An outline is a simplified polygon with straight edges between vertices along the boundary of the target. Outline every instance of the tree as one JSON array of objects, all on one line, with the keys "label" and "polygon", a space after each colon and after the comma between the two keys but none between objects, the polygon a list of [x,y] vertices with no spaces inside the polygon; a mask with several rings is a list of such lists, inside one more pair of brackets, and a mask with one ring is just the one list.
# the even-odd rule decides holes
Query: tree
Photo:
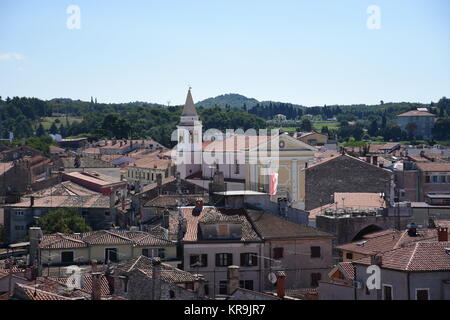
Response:
[{"label": "tree", "polygon": [[310,120],[308,119],[303,119],[300,125],[301,130],[306,131],[311,131],[312,129],[312,124]]},{"label": "tree", "polygon": [[49,130],[50,133],[52,134],[56,134],[58,131],[58,129],[55,122],[53,122]]},{"label": "tree", "polygon": [[39,137],[44,136],[45,134],[45,130],[42,124],[43,123],[40,123],[36,131],[36,136]]},{"label": "tree", "polygon": [[77,209],[67,208],[59,208],[48,212],[37,221],[36,226],[40,227],[44,233],[62,233],[67,234],[84,232],[91,231],[91,227],[87,224],[85,220],[77,211]]},{"label": "tree", "polygon": [[439,118],[434,125],[433,129],[432,130],[434,139],[443,140],[450,140],[450,118]]},{"label": "tree", "polygon": [[370,136],[377,136],[378,132],[378,124],[375,118],[371,123],[369,127],[368,132]]},{"label": "tree", "polygon": [[408,123],[405,127],[405,128],[411,138],[412,137],[414,136],[417,129],[417,124],[415,122],[412,122]]}]

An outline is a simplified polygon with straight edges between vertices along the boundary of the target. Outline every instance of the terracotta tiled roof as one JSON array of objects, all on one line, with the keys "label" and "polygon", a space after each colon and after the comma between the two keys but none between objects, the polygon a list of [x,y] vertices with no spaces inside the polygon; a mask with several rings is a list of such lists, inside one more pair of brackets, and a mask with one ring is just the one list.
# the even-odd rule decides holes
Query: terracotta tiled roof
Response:
[{"label": "terracotta tiled roof", "polygon": [[[104,196],[100,194],[96,194],[92,195],[85,195],[81,196],[75,195],[50,196],[46,196],[34,199],[34,203],[33,207],[38,208],[61,208],[59,207],[68,208],[110,208],[110,200],[108,196]],[[10,204],[4,206],[19,208],[30,207],[30,200],[28,199],[21,202]]]},{"label": "terracotta tiled roof", "polygon": [[350,262],[340,262],[338,265],[339,270],[341,271],[345,278],[349,279],[350,280],[354,280],[355,278],[354,268],[352,263]]},{"label": "terracotta tiled roof", "polygon": [[302,238],[333,237],[332,235],[318,230],[303,224],[295,223],[270,213],[266,213],[262,211],[252,210],[247,210],[247,214],[250,221],[255,227],[257,232],[263,239],[284,238]]},{"label": "terracotta tiled roof", "polygon": [[69,196],[80,195],[78,196],[87,195],[99,195],[99,193],[91,190],[75,183],[70,181],[65,181],[60,183],[49,188],[44,189],[36,192],[31,195],[38,197],[44,197],[52,195],[55,196]]},{"label": "terracotta tiled roof", "polygon": [[[381,267],[384,268],[405,271],[450,271],[450,242],[422,241],[400,248],[385,252],[381,254],[382,262]],[[362,259],[354,261],[354,263],[358,264],[371,265],[370,256]]]},{"label": "terracotta tiled roof", "polygon": [[420,116],[431,117],[435,117],[435,115],[431,113],[424,111],[414,110],[413,110],[397,115],[397,117],[415,117]]},{"label": "terracotta tiled roof", "polygon": [[450,162],[418,162],[420,163],[416,163],[416,165],[419,170],[427,172],[428,171],[447,172],[449,172],[450,170]]},{"label": "terracotta tiled roof", "polygon": [[[194,207],[185,207],[181,208],[182,211],[187,223],[186,228],[186,232],[183,239],[184,242],[194,242],[202,240],[200,234],[198,226],[201,221],[201,219],[207,215],[209,211],[213,210],[213,213],[215,216],[216,221],[224,221],[224,222],[228,219],[238,219],[231,216],[235,216],[239,218],[241,222],[242,234],[241,241],[259,241],[261,240],[254,229],[251,224],[248,220],[245,209],[228,209],[224,208],[208,207],[204,206],[202,210],[199,215],[194,215],[192,214]],[[220,216],[224,215],[224,217]]]},{"label": "terracotta tiled roof", "polygon": [[[161,263],[161,279],[167,282],[172,283],[177,283],[192,282],[198,279],[196,276],[190,273],[171,266],[165,263]],[[151,278],[152,276],[152,259],[144,256],[140,256],[130,260],[118,266],[119,269],[124,272],[131,272],[134,270],[138,270],[146,275]]]},{"label": "terracotta tiled roof", "polygon": [[401,231],[391,229],[388,231],[386,230],[368,235],[358,241],[338,246],[335,248],[342,250],[368,255],[374,255],[381,252],[385,252],[393,249],[402,247],[415,242],[421,242],[427,240],[432,240],[437,238],[437,231],[434,229],[417,229],[418,236],[409,236],[407,230]]},{"label": "terracotta tiled roof", "polygon": [[[83,274],[82,277],[83,277],[81,289],[80,290],[90,295],[92,292],[92,275],[90,274]],[[102,275],[100,278],[100,283],[101,295],[104,296],[109,296],[110,292],[108,282],[105,276]],[[67,286],[69,278],[65,277],[49,277],[48,280],[51,280],[56,282],[62,285],[63,286]]]},{"label": "terracotta tiled roof", "polygon": [[68,235],[58,234],[44,235],[40,244],[40,248],[51,249],[73,248],[80,247],[87,247],[91,245],[129,244],[135,246],[170,246],[175,244],[171,241],[164,237],[162,233],[157,231],[153,232],[131,231],[107,230],[100,230],[102,231],[97,231]]},{"label": "terracotta tiled roof", "polygon": [[223,140],[207,141],[203,143],[203,151],[228,152],[235,152],[248,150],[256,147],[261,144],[265,143],[276,137],[273,136],[248,136],[241,135],[237,136],[233,136]]},{"label": "terracotta tiled roof", "polygon": [[36,288],[33,286],[16,283],[15,285],[22,291],[29,300],[73,300],[73,298],[60,295],[59,295],[55,293],[43,290]]},{"label": "terracotta tiled roof", "polygon": [[87,243],[81,240],[81,236],[76,234],[72,235],[66,235],[59,233],[55,234],[43,236],[39,245],[40,248],[81,248],[89,246]]}]

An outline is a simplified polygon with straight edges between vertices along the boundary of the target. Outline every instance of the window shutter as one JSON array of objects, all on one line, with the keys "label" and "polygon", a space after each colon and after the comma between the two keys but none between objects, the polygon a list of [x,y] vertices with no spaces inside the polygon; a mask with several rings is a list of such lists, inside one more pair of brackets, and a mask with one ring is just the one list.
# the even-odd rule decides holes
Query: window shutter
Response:
[{"label": "window shutter", "polygon": [[215,258],[216,256],[216,266],[220,266],[220,254],[216,254]]},{"label": "window shutter", "polygon": [[190,266],[194,265],[196,262],[196,257],[198,256],[194,255],[190,255]]},{"label": "window shutter", "polygon": [[257,264],[257,255],[255,254],[251,254],[251,256],[252,266],[256,266]]},{"label": "window shutter", "polygon": [[202,257],[202,265],[203,267],[207,267],[207,254],[202,254],[201,259]]},{"label": "window shutter", "polygon": [[233,263],[233,257],[231,253],[228,253],[227,256],[227,266],[232,265]]},{"label": "window shutter", "polygon": [[240,265],[242,266],[246,266],[246,260],[245,262],[246,255],[245,253],[241,253],[240,256]]}]

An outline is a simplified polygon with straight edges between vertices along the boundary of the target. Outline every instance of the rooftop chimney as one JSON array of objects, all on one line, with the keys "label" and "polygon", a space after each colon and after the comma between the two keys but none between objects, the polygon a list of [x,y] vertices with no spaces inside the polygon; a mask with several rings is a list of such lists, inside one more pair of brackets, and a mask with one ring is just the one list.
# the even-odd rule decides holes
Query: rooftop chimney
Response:
[{"label": "rooftop chimney", "polygon": [[161,289],[160,291],[161,285],[161,276],[160,271],[161,273],[161,262],[159,258],[155,258],[153,259],[152,260],[152,300],[160,300],[161,298],[160,293],[161,295]]},{"label": "rooftop chimney", "polygon": [[409,236],[413,237],[417,236],[417,225],[414,223],[412,223],[408,225],[408,229],[407,231]]},{"label": "rooftop chimney", "polygon": [[376,254],[376,255],[371,256],[371,264],[374,265],[381,266],[382,264],[382,256],[380,254]]},{"label": "rooftop chimney", "polygon": [[276,272],[277,282],[277,296],[281,299],[283,299],[285,296],[285,283],[286,275],[284,271],[278,271]]},{"label": "rooftop chimney", "polygon": [[238,287],[239,289],[239,266],[232,265],[228,267],[227,272],[227,282],[228,280],[227,291],[228,295],[231,295]]},{"label": "rooftop chimney", "polygon": [[195,207],[192,212],[193,215],[196,216],[200,215],[203,209],[203,199],[201,198],[197,198],[195,202]]},{"label": "rooftop chimney", "polygon": [[40,227],[30,227],[28,233],[29,231],[30,247],[29,252],[30,258],[29,265],[33,265],[38,256],[38,247],[41,239],[43,235],[42,231]]},{"label": "rooftop chimney", "polygon": [[102,273],[100,272],[93,272],[91,273],[92,279],[92,286],[91,299],[94,300],[101,300],[101,279]]},{"label": "rooftop chimney", "polygon": [[373,156],[372,159],[372,164],[376,166],[377,166],[378,162],[378,157],[377,156]]},{"label": "rooftop chimney", "polygon": [[91,270],[92,272],[96,272],[97,270],[97,260],[91,260]]},{"label": "rooftop chimney", "polygon": [[438,236],[438,241],[441,242],[447,242],[448,240],[448,227],[439,227],[437,228]]},{"label": "rooftop chimney", "polygon": [[107,280],[108,284],[109,291],[110,295],[114,294],[115,289],[115,285],[114,280],[115,282],[113,275],[114,270],[110,267],[108,267],[105,273],[105,276]]}]

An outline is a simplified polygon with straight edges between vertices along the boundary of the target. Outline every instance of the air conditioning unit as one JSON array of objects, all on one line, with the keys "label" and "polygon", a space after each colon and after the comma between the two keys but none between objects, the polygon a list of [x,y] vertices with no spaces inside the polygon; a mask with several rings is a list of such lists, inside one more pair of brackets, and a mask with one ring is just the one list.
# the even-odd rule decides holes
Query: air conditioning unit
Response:
[{"label": "air conditioning unit", "polygon": [[363,288],[363,284],[362,281],[353,281],[353,286],[357,289],[361,289]]}]

